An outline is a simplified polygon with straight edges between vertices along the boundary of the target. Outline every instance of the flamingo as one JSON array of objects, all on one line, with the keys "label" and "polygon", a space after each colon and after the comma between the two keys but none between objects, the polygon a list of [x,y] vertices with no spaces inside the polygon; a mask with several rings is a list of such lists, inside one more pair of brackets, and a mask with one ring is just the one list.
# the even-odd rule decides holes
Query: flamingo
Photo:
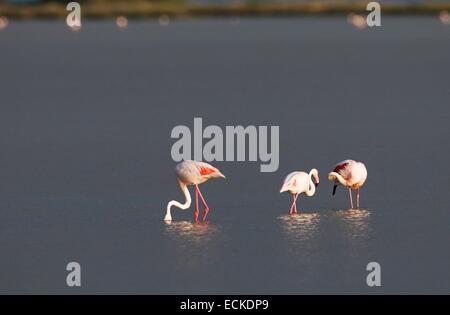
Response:
[{"label": "flamingo", "polygon": [[339,184],[344,186],[348,188],[351,208],[353,209],[352,189],[357,190],[356,199],[357,197],[357,206],[359,209],[360,193],[360,187],[362,187],[367,178],[367,169],[363,163],[352,160],[344,160],[336,165],[333,171],[328,174],[328,179],[334,183],[334,185],[332,194],[335,195],[336,189]]},{"label": "flamingo", "polygon": [[212,178],[225,178],[225,176],[216,168],[207,163],[188,160],[186,160],[176,165],[176,175],[179,186],[185,196],[185,203],[183,204],[177,201],[173,200],[168,203],[166,213],[164,220],[166,222],[172,222],[171,207],[175,206],[183,210],[188,209],[191,204],[191,197],[187,185],[195,185],[195,190],[196,208],[194,214],[194,219],[197,223],[199,214],[199,208],[198,197],[200,196],[201,199],[205,208],[204,211],[203,221],[205,221],[209,210],[209,208],[198,186]]},{"label": "flamingo", "polygon": [[312,169],[309,173],[298,171],[293,172],[287,175],[281,188],[280,193],[287,191],[292,195],[293,201],[290,209],[289,214],[297,213],[297,207],[296,202],[299,194],[304,193],[310,197],[314,195],[316,188],[319,184],[319,178],[317,169]]}]

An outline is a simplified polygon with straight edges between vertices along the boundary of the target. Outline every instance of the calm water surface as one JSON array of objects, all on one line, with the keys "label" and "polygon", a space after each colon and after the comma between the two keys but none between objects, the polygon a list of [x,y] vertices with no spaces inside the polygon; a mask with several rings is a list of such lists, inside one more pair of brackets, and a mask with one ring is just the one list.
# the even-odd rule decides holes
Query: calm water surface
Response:
[{"label": "calm water surface", "polygon": [[[128,29],[118,30],[112,22],[85,22],[82,32],[73,33],[61,22],[12,22],[0,35],[0,293],[222,293],[226,294],[303,293],[450,293],[449,129],[450,28],[442,26],[435,17],[383,17],[383,28],[358,31],[347,24],[344,17],[323,18],[200,20],[175,22],[161,28],[156,22],[130,21]],[[182,123],[192,128],[194,117],[203,117],[204,125],[280,125],[280,167],[276,173],[259,173],[259,162],[216,162],[227,178],[201,186],[211,209],[207,224],[192,224],[193,211],[173,211],[174,221],[170,226],[162,222],[167,200],[183,198],[173,177],[170,131]],[[335,163],[348,157],[364,161],[370,174],[361,194],[361,209],[348,210],[347,192],[341,188],[333,198],[325,176]],[[287,216],[291,198],[277,192],[286,174],[293,170],[319,169],[321,183],[314,198],[299,197],[301,215]],[[72,260],[82,264],[82,288],[70,289],[65,286],[65,265]],[[367,262],[378,261],[382,267],[382,288],[368,288],[365,283]]]}]

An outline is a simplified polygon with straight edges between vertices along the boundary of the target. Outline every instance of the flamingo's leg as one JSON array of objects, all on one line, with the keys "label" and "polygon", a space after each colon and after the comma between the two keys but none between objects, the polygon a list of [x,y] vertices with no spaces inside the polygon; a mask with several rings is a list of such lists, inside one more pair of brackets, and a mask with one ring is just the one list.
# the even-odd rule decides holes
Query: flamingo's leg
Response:
[{"label": "flamingo's leg", "polygon": [[361,207],[359,205],[360,195],[360,191],[358,187],[356,196],[357,202],[357,208]]},{"label": "flamingo's leg", "polygon": [[351,188],[348,188],[350,201],[351,207],[352,210],[353,208],[353,202],[352,197]]},{"label": "flamingo's leg", "polygon": [[199,211],[198,198],[198,188],[196,184],[195,189],[195,196],[196,206],[194,214],[194,221],[197,222],[198,222]]},{"label": "flamingo's leg", "polygon": [[299,195],[298,192],[296,195],[295,193],[294,204],[294,213],[297,213],[297,206],[296,202]]},{"label": "flamingo's leg", "polygon": [[295,204],[295,196],[296,195],[292,194],[292,198],[293,198],[292,202],[289,212],[290,215],[294,214],[293,213],[294,206]]},{"label": "flamingo's leg", "polygon": [[205,221],[209,211],[209,208],[199,188],[197,184],[196,187],[196,188],[199,195],[203,203],[205,208],[204,211],[203,221]]}]

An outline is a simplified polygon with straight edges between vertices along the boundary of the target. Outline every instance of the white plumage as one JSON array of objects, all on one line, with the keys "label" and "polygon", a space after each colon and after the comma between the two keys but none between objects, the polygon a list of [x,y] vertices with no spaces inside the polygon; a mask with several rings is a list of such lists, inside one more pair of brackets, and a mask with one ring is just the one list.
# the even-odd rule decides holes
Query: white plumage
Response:
[{"label": "white plumage", "polygon": [[319,183],[319,178],[317,169],[312,169],[309,173],[298,171],[293,172],[287,175],[283,183],[280,193],[288,192],[292,195],[293,201],[289,213],[297,213],[297,208],[296,201],[299,195],[299,194],[303,193],[308,196],[312,197],[315,193],[316,187]]},{"label": "white plumage", "polygon": [[191,197],[187,186],[194,184],[195,188],[196,208],[194,214],[194,221],[198,221],[199,210],[198,203],[198,197],[200,197],[205,207],[203,220],[205,222],[209,209],[198,186],[199,185],[213,178],[226,178],[218,169],[207,163],[187,160],[177,164],[175,171],[178,183],[185,197],[185,203],[183,204],[175,200],[170,201],[167,206],[166,213],[164,220],[166,222],[172,222],[171,207],[174,206],[184,210],[189,208],[191,204]]}]

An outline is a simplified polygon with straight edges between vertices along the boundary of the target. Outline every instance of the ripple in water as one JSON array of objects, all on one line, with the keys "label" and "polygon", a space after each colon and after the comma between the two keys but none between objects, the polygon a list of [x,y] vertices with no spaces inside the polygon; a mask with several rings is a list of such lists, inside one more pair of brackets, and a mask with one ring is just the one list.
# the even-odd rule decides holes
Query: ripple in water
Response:
[{"label": "ripple in water", "polygon": [[207,222],[203,223],[196,223],[189,221],[181,221],[169,223],[165,225],[165,232],[174,242],[175,247],[172,248],[173,251],[170,256],[174,258],[175,267],[174,271],[183,273],[196,274],[201,274],[204,270],[208,270],[220,260],[221,255],[220,250],[222,246],[217,245],[218,240],[219,230],[218,226]]},{"label": "ripple in water", "polygon": [[335,210],[335,214],[342,220],[346,232],[346,236],[352,238],[364,238],[368,237],[370,230],[370,215],[371,215],[370,211],[363,209],[352,209],[348,210]]},{"label": "ripple in water", "polygon": [[220,229],[215,225],[208,222],[201,223],[197,223],[189,221],[179,221],[179,222],[166,223],[166,233],[176,240],[181,241],[183,244],[188,243],[192,243],[201,245],[210,241],[214,239]]},{"label": "ripple in water", "polygon": [[295,241],[305,241],[314,238],[317,232],[318,224],[321,216],[317,213],[302,213],[304,214],[290,215],[283,215],[279,217],[280,222],[281,220],[281,225],[284,231],[290,240]]}]

